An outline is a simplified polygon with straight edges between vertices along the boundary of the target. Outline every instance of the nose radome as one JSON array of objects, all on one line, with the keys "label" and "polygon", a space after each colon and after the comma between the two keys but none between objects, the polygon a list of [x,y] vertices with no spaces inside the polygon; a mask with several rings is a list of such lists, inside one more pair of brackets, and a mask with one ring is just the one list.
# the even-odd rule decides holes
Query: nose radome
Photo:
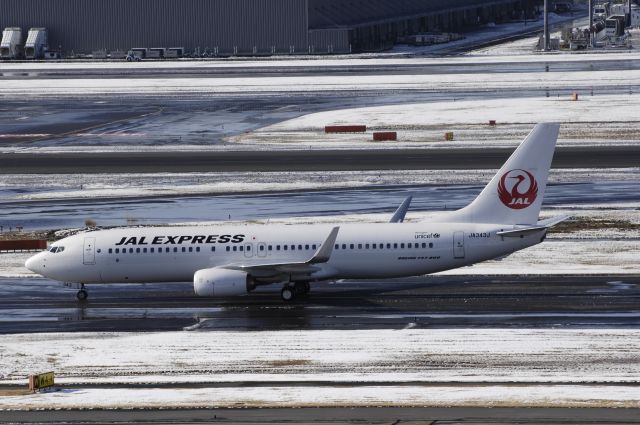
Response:
[{"label": "nose radome", "polygon": [[39,254],[33,256],[26,260],[25,265],[26,268],[31,271],[35,273],[39,273],[39,267],[37,266],[38,258],[41,255]]}]

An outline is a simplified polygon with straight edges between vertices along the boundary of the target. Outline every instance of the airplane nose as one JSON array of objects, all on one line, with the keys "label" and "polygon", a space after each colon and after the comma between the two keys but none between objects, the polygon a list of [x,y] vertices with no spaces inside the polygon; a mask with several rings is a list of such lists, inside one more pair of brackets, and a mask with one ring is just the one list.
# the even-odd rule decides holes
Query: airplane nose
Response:
[{"label": "airplane nose", "polygon": [[38,266],[40,254],[36,254],[38,255],[33,256],[26,260],[25,265],[26,268],[31,271],[35,273],[39,273],[39,268]]}]

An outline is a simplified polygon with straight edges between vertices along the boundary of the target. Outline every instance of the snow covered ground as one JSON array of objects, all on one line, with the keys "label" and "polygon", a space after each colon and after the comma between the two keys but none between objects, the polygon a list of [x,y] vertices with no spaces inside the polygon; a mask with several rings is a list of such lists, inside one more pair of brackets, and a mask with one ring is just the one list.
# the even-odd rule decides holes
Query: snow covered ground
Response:
[{"label": "snow covered ground", "polygon": [[[488,181],[497,170],[376,170],[378,171],[336,172],[329,171],[315,172],[262,172],[258,174],[242,172],[176,173],[82,174],[49,174],[45,180],[41,175],[26,174],[4,175],[0,178],[0,202],[35,200],[59,200],[80,199],[179,196],[259,192],[279,192],[303,190],[354,188],[375,186],[384,187],[403,185],[458,185],[475,184]],[[549,179],[550,184],[582,183],[587,181],[610,182],[640,181],[640,168],[598,169],[580,169],[552,169]]]},{"label": "snow covered ground", "polygon": [[[617,330],[407,329],[402,330],[240,332],[207,332],[24,334],[3,336],[0,348],[0,374],[2,383],[24,383],[28,372],[56,370],[58,383],[84,384],[89,388],[67,389],[57,393],[8,397],[0,397],[0,409],[57,408],[101,408],[245,406],[367,406],[371,405],[466,406],[597,406],[640,407],[640,388],[636,385],[640,379],[640,333],[636,330]],[[151,389],[122,389],[90,388],[93,384],[146,383]],[[239,383],[220,390],[213,388],[188,388],[188,383]],[[265,382],[265,387],[241,386],[242,381]],[[154,389],[153,384],[172,383],[176,388]],[[398,385],[383,386],[379,383],[393,383]]]},{"label": "snow covered ground", "polygon": [[[452,98],[422,103],[356,108],[315,113],[296,118],[230,138],[233,142],[266,146],[281,145],[320,148],[387,148],[392,149],[400,147],[431,148],[502,147],[516,145],[537,122],[562,122],[558,146],[640,144],[640,122],[635,111],[640,108],[640,94],[599,95],[588,90],[579,95],[579,101],[571,101],[568,94],[560,96],[501,99],[457,100]],[[371,134],[324,134],[325,125],[365,124],[372,130],[389,130],[398,132],[398,142],[371,142]],[[445,141],[443,134],[448,131],[454,132],[454,141]],[[495,120],[498,125],[494,127],[488,125],[490,120]]]},{"label": "snow covered ground", "polygon": [[164,95],[175,94],[236,94],[253,95],[275,93],[280,95],[293,92],[305,92],[312,93],[332,91],[421,90],[441,91],[443,87],[453,90],[495,90],[516,89],[524,91],[546,87],[552,90],[564,89],[571,87],[576,90],[597,89],[615,86],[628,86],[630,82],[640,80],[640,70],[600,71],[595,70],[557,73],[534,72],[490,73],[480,75],[456,73],[405,75],[282,76],[278,77],[162,78],[108,79],[55,79],[5,80],[0,94],[1,98],[40,97],[52,97],[115,95],[125,96],[133,94]]}]

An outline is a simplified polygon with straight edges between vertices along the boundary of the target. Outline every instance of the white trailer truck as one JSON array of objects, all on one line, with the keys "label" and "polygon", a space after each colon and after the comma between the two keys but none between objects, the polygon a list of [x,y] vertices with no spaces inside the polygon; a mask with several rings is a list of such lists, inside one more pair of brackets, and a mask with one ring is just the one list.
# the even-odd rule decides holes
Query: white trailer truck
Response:
[{"label": "white trailer truck", "polygon": [[15,27],[7,27],[3,32],[2,39],[0,42],[0,57],[3,59],[19,59],[22,55],[23,46],[22,43],[22,32],[21,28]]},{"label": "white trailer truck", "polygon": [[40,59],[44,58],[45,53],[48,49],[47,34],[46,28],[31,28],[28,33],[27,40],[25,44],[25,57],[28,59]]}]

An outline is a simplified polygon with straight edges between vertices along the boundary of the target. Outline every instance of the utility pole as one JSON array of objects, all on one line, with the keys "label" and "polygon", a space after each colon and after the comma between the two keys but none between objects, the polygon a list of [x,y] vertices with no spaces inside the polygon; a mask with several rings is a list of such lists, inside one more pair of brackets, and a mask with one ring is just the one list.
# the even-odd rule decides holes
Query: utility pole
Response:
[{"label": "utility pole", "polygon": [[589,22],[588,26],[589,30],[590,44],[592,48],[595,46],[595,35],[593,32],[593,0],[589,0],[588,4],[589,10]]},{"label": "utility pole", "polygon": [[543,50],[546,52],[549,51],[549,47],[550,45],[549,40],[549,36],[548,9],[548,0],[544,0],[544,46]]}]

